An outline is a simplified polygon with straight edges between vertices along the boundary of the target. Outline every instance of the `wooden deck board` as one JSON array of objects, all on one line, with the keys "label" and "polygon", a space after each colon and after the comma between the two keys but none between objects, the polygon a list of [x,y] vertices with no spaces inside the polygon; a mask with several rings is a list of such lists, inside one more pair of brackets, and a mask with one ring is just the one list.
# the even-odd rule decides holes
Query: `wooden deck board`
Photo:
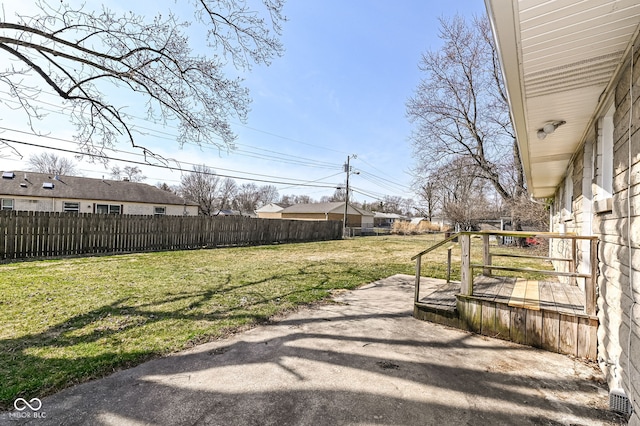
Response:
[{"label": "wooden deck board", "polygon": [[526,280],[518,279],[516,282],[509,300],[508,305],[512,307],[517,307],[521,308],[525,306],[526,288]]},{"label": "wooden deck board", "polygon": [[494,277],[484,276],[480,276],[474,277],[473,294],[474,296],[479,297],[493,301],[496,295],[500,290],[503,284],[503,280],[498,277]]},{"label": "wooden deck board", "polygon": [[557,286],[552,286],[554,294],[554,298],[559,312],[564,313],[570,313],[575,314],[575,310],[571,301],[568,296],[567,292],[566,292],[564,287],[569,286],[566,284],[561,284]]},{"label": "wooden deck board", "polygon": [[584,313],[584,297],[579,288],[560,283],[551,283],[551,285],[554,296],[556,306],[559,313],[576,314]]},{"label": "wooden deck board", "polygon": [[515,285],[516,279],[514,278],[503,277],[503,284],[498,293],[496,294],[495,301],[499,303],[503,303],[507,304],[511,296],[513,289]]},{"label": "wooden deck board", "polygon": [[[584,295],[579,287],[571,286],[554,281],[528,281],[511,277],[487,276],[481,275],[474,278],[473,285],[473,296],[485,300],[501,303],[514,303],[514,307],[525,307],[529,309],[542,309],[560,313],[584,314]],[[517,280],[521,280],[521,289],[517,289],[514,295]]]},{"label": "wooden deck board", "polygon": [[451,310],[455,309],[456,303],[456,299],[455,295],[459,292],[460,283],[451,282],[450,283],[434,284],[423,286],[421,283],[421,293],[419,303],[424,304],[438,308],[447,310]]},{"label": "wooden deck board", "polygon": [[584,313],[585,295],[579,287],[575,286],[566,286],[565,289],[566,292],[571,304],[573,305],[573,308],[576,313]]},{"label": "wooden deck board", "polygon": [[542,281],[539,286],[540,294],[540,305],[541,309],[548,310],[555,312],[558,311],[553,294],[553,290],[550,282]]},{"label": "wooden deck board", "polygon": [[530,309],[531,310],[540,310],[540,300],[539,281],[519,279],[516,282],[510,298],[508,304],[513,307]]}]

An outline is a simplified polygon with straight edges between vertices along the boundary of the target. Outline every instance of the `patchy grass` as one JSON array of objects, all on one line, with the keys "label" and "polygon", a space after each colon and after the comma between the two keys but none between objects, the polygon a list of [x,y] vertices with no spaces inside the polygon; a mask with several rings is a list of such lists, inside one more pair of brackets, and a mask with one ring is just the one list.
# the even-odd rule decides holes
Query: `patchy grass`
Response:
[{"label": "patchy grass", "polygon": [[[398,273],[413,274],[415,269],[410,257],[442,238],[440,234],[406,237],[393,236],[274,246],[139,254],[17,263],[0,266],[0,409],[9,409],[15,398],[41,397],[73,384],[109,374],[115,370],[135,365],[145,360],[219,338],[262,322],[303,305],[326,299],[334,289],[352,289],[369,282]],[[429,255],[423,275],[443,277],[446,271],[446,250],[439,250]]]}]

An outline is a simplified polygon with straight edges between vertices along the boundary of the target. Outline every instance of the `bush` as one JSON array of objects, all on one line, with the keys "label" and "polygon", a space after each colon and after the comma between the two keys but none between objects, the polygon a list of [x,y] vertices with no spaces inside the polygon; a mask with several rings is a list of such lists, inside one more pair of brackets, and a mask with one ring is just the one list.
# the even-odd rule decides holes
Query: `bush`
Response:
[{"label": "bush", "polygon": [[425,220],[424,220],[416,224],[406,221],[395,221],[392,226],[391,233],[395,234],[404,235],[413,235],[417,234],[433,232],[437,232],[441,231],[441,227],[438,225]]}]

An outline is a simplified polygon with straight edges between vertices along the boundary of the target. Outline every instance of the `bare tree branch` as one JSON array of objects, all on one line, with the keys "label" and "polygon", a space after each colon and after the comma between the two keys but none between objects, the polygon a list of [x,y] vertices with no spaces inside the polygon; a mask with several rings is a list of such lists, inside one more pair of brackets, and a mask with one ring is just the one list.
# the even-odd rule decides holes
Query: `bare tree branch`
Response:
[{"label": "bare tree branch", "polygon": [[[19,14],[12,20],[4,18],[0,23],[0,56],[4,56],[6,65],[0,72],[0,82],[8,85],[33,123],[40,118],[36,105],[44,90],[38,87],[38,79],[61,98],[60,108],[65,109],[76,129],[75,139],[86,153],[96,154],[124,140],[153,158],[153,153],[136,142],[134,121],[122,110],[132,102],[130,98],[123,102],[123,95],[141,97],[148,119],[161,123],[175,123],[179,130],[177,141],[180,145],[184,143],[212,144],[224,148],[231,146],[235,138],[229,122],[233,116],[244,122],[248,113],[249,95],[240,78],[225,76],[230,71],[225,67],[228,60],[240,70],[250,68],[252,64],[269,64],[273,58],[282,55],[283,47],[278,38],[281,31],[283,0],[262,0],[262,8],[249,6],[245,0],[190,0],[193,16],[202,27],[209,51],[195,53],[186,32],[189,22],[182,22],[173,14],[146,19],[131,12],[119,15],[105,7],[99,10],[88,10],[86,6],[75,7],[63,2],[37,0],[38,13],[29,15]],[[24,64],[23,68],[14,68],[15,63]]]},{"label": "bare tree branch", "polygon": [[[426,188],[426,181],[443,177],[443,168],[463,165],[467,170],[467,176],[482,180],[481,188],[488,182],[505,204],[516,206],[515,200],[526,194],[524,175],[510,119],[505,87],[502,82],[498,58],[486,17],[476,18],[470,22],[459,16],[441,20],[440,38],[444,41],[441,50],[424,53],[418,68],[426,75],[419,84],[414,95],[407,102],[407,114],[414,127],[412,139],[416,164],[416,187]],[[472,186],[454,185],[454,189],[460,190],[462,194],[455,194],[455,200],[458,204]],[[465,211],[457,204],[458,213]]]}]

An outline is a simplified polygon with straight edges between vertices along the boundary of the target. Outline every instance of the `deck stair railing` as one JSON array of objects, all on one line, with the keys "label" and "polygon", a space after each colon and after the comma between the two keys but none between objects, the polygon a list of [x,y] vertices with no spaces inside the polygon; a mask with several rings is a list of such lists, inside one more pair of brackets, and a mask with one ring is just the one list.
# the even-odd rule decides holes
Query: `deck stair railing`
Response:
[{"label": "deck stair railing", "polygon": [[[447,237],[443,240],[435,244],[412,257],[411,259],[416,261],[415,269],[416,273],[415,286],[415,291],[414,302],[418,303],[419,299],[420,282],[421,270],[421,261],[423,256],[428,253],[456,240],[456,242],[461,233],[456,233]],[[447,282],[450,281],[451,267],[451,248],[448,248],[447,265]]]},{"label": "deck stair railing", "polygon": [[[577,278],[584,278],[584,310],[587,315],[596,315],[596,285],[598,261],[597,256],[597,237],[562,233],[536,233],[512,231],[483,231],[479,232],[460,232],[450,236],[410,258],[416,261],[415,295],[414,302],[419,303],[421,266],[422,256],[459,238],[461,247],[460,294],[469,296],[473,295],[473,277],[474,269],[482,269],[482,275],[491,276],[494,271],[503,271],[533,273],[562,277],[568,277],[569,283],[575,285]],[[517,253],[496,253],[490,251],[490,236],[520,238],[553,239],[569,240],[571,244],[568,257],[559,257],[532,255]],[[547,270],[531,268],[493,265],[492,260],[496,257],[504,257],[542,259],[558,263],[563,261],[568,263],[568,271]],[[590,269],[589,273],[578,272],[577,252],[577,242],[581,240],[589,242],[589,265]],[[483,263],[471,263],[471,247],[472,235],[481,237],[483,245]],[[448,262],[447,269],[449,282],[451,266],[451,247],[448,247]]]}]

